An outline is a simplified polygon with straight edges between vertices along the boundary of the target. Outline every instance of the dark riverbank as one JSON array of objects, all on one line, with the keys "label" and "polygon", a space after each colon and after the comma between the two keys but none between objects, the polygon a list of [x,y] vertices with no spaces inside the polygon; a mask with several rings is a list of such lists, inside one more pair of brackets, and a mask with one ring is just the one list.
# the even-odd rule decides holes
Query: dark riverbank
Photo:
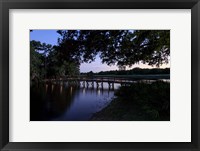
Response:
[{"label": "dark riverbank", "polygon": [[149,84],[140,82],[134,84],[130,86],[122,87],[115,93],[115,97],[107,107],[96,113],[92,116],[91,120],[100,121],[169,121],[170,119],[170,83],[166,82],[159,81]]}]

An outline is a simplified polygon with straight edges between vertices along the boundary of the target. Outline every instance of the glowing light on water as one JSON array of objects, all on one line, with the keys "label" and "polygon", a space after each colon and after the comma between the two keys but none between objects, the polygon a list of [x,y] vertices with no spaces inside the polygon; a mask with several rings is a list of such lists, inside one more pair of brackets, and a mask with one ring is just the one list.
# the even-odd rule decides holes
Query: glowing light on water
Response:
[{"label": "glowing light on water", "polygon": [[45,88],[45,89],[47,93],[48,86],[46,83]]},{"label": "glowing light on water", "polygon": [[83,88],[83,93],[85,96],[85,88]]},{"label": "glowing light on water", "polygon": [[53,84],[51,88],[53,92],[54,89],[54,85]]},{"label": "glowing light on water", "polygon": [[70,95],[72,95],[72,94],[73,89],[71,85],[70,90]]},{"label": "glowing light on water", "polygon": [[62,93],[63,87],[61,84],[60,89],[60,93]]}]

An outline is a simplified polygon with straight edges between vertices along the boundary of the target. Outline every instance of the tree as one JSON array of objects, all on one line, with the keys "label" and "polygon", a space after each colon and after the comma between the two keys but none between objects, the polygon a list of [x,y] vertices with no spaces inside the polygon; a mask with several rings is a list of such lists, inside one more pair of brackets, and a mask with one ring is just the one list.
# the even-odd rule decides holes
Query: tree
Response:
[{"label": "tree", "polygon": [[59,62],[57,63],[61,66],[60,70],[61,68],[62,75],[75,76],[80,74],[79,68],[81,61],[81,56],[82,56],[80,47],[79,43],[76,38],[78,36],[78,32],[77,30],[67,31],[58,30],[57,32],[60,34],[60,38],[58,40],[58,46],[56,46],[54,47],[56,52],[57,52],[57,57],[59,58]]},{"label": "tree", "polygon": [[87,76],[91,78],[95,75],[94,74],[93,71],[91,71],[87,73]]},{"label": "tree", "polygon": [[118,66],[120,72],[121,71],[122,71],[126,70],[126,66]]},{"label": "tree", "polygon": [[36,51],[37,47],[39,47],[40,43],[41,42],[31,41],[30,44],[30,73],[31,81],[37,81],[37,82],[41,80],[44,76],[44,71],[42,67],[42,62],[43,58],[42,54],[41,54]]},{"label": "tree", "polygon": [[168,62],[170,54],[170,30],[134,30],[136,31],[130,30],[73,30],[63,31],[59,30],[58,33],[63,37],[59,39],[59,46],[64,53],[64,55],[74,59],[80,62],[89,62],[93,61],[98,53],[101,58],[103,63],[107,63],[108,65],[117,64],[118,66],[122,66],[127,65],[131,66],[136,63],[142,62],[149,65],[154,65],[159,66],[163,64]]},{"label": "tree", "polygon": [[36,41],[34,40],[30,42],[30,49],[31,53],[30,57],[31,63],[31,76],[32,78],[30,79],[34,79],[36,78],[40,80],[46,78],[47,72],[47,57],[51,50],[52,50],[52,46],[48,44],[44,43],[39,42],[41,41]]},{"label": "tree", "polygon": [[[139,30],[134,32],[135,36],[134,42],[135,42],[134,48],[136,48],[135,51],[136,55],[137,53],[139,58],[138,60],[143,61],[141,62],[146,63],[149,65],[154,65],[159,66],[165,63],[168,63],[170,54],[170,31],[168,30]],[[134,62],[134,61],[130,59],[130,63]]]},{"label": "tree", "polygon": [[170,54],[170,31],[168,30],[104,30],[58,30],[57,32],[61,35],[58,39],[58,45],[54,46],[44,43],[37,41],[31,41],[30,47],[31,55],[31,79],[41,79],[64,76],[74,76],[79,75],[80,71],[79,70],[80,64],[84,62],[90,62],[94,61],[98,53],[103,63],[110,65],[116,64],[119,67],[131,66],[136,63],[142,62],[146,64],[159,66],[164,63],[168,63]]}]

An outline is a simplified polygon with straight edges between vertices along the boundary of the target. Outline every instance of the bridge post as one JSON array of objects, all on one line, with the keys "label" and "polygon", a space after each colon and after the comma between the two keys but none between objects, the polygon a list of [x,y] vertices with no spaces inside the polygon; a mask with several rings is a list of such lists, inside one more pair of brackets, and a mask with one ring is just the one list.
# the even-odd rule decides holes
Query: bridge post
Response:
[{"label": "bridge post", "polygon": [[94,88],[94,81],[92,81],[91,84],[92,88]]},{"label": "bridge post", "polygon": [[103,90],[103,82],[101,82],[101,87]]},{"label": "bridge post", "polygon": [[87,82],[86,80],[87,87],[88,89],[89,85],[88,80]]},{"label": "bridge post", "polygon": [[82,86],[85,87],[85,81],[82,81]]},{"label": "bridge post", "polygon": [[99,88],[99,84],[96,80],[97,90]]},{"label": "bridge post", "polygon": [[112,82],[112,88],[114,91],[114,82]]},{"label": "bridge post", "polygon": [[109,91],[111,87],[111,83],[109,82],[108,82],[109,89]]}]

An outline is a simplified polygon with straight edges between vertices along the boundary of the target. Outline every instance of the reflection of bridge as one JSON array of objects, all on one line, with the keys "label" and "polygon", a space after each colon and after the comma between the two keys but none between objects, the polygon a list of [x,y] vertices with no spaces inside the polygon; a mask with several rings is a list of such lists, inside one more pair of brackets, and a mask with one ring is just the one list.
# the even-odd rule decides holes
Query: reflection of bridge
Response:
[{"label": "reflection of bridge", "polygon": [[114,83],[118,83],[122,85],[129,85],[137,81],[144,81],[149,82],[153,80],[169,80],[169,74],[164,74],[160,75],[123,75],[97,75],[88,77],[88,76],[70,77],[64,77],[57,79],[46,79],[45,82],[54,82],[58,83],[62,82],[66,82],[70,84],[82,84],[84,88],[85,87],[89,87],[90,84],[93,88],[95,85],[93,84],[96,84],[96,87],[99,88],[99,87],[103,88],[103,83],[108,83],[108,88],[111,89],[111,88],[114,89]]}]

